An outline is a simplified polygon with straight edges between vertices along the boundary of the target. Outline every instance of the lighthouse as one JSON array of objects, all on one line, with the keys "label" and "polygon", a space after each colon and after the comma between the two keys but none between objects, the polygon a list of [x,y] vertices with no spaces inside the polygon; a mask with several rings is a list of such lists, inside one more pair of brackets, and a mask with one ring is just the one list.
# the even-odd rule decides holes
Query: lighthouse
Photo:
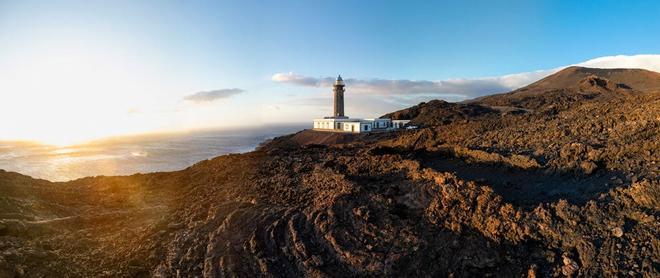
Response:
[{"label": "lighthouse", "polygon": [[333,86],[334,98],[334,112],[333,117],[336,118],[340,119],[347,118],[344,113],[344,96],[345,88],[344,90],[345,85],[341,75],[339,75],[336,80]]},{"label": "lighthouse", "polygon": [[388,118],[376,118],[368,119],[350,118],[345,115],[344,110],[344,101],[345,85],[341,75],[339,75],[333,85],[333,115],[313,120],[313,129],[317,131],[351,133],[363,133],[389,131],[403,128],[408,124],[409,120],[392,120]]}]

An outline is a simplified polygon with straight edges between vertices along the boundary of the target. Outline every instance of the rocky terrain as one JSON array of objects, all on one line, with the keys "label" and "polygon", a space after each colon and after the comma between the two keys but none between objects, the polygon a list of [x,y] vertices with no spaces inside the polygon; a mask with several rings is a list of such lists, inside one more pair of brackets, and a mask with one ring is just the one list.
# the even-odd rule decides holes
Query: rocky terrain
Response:
[{"label": "rocky terrain", "polygon": [[223,156],[196,164],[182,171],[115,177],[93,177],[60,183],[34,179],[17,173],[0,171],[0,277],[117,277],[325,276],[336,277],[372,276],[612,277],[659,277],[660,271],[660,74],[641,70],[604,70],[571,67],[522,89],[462,103],[433,101],[390,114],[396,118],[409,117],[424,128],[383,134],[351,135],[306,131],[274,139],[251,153]]},{"label": "rocky terrain", "polygon": [[[383,117],[395,119],[411,119],[411,125],[422,126],[432,126],[446,124],[457,121],[475,120],[484,116],[493,116],[498,114],[498,110],[495,108],[474,104],[451,103],[440,100],[433,100],[428,102],[424,102],[412,107],[384,115]],[[517,111],[520,109],[508,109],[513,111]]]}]

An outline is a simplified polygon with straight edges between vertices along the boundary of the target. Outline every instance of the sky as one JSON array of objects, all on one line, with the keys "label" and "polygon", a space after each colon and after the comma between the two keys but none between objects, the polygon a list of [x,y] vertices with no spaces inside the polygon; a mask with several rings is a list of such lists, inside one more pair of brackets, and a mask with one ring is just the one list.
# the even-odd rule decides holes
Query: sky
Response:
[{"label": "sky", "polygon": [[257,126],[267,124],[302,122],[331,114],[331,81],[339,73],[347,80],[346,112],[349,116],[372,117],[432,99],[458,101],[521,87],[569,65],[604,67],[636,67],[660,71],[660,18],[660,1],[300,1],[58,1],[0,1],[0,140],[34,140],[53,143],[66,143],[124,134],[200,129]]}]

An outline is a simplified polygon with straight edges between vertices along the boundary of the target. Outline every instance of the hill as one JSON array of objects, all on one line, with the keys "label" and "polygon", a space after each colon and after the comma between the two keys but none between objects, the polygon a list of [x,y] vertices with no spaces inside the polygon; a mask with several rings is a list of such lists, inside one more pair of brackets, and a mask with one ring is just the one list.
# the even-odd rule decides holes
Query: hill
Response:
[{"label": "hill", "polygon": [[556,73],[513,92],[534,91],[545,91],[555,89],[575,88],[580,81],[590,76],[595,76],[608,80],[614,84],[623,87],[629,87],[641,91],[655,90],[660,89],[660,73],[655,72],[642,69],[606,69],[571,66],[564,69]]},{"label": "hill", "polygon": [[478,98],[467,103],[491,106],[509,106],[530,109],[543,109],[551,106],[565,108],[573,102],[592,98],[598,95],[603,95],[609,97],[617,97],[638,92],[652,92],[660,90],[660,73],[639,69],[599,69],[579,67],[568,67],[556,73],[524,87],[505,94],[499,94]]},{"label": "hill", "polygon": [[[546,80],[527,89],[459,104],[432,101],[390,115],[411,116],[426,127],[417,130],[353,137],[307,131],[277,138],[250,153],[222,156],[196,164],[181,171],[114,177],[91,177],[57,184],[15,173],[0,171],[0,268],[0,277],[30,276],[93,277],[101,276],[138,277],[308,276],[331,277],[377,276],[513,276],[517,277],[630,276],[653,277],[660,275],[660,221],[660,91],[653,88],[655,75],[633,70],[615,74],[591,69],[574,69],[558,73],[560,86]],[[619,85],[618,76],[626,76],[627,88]],[[493,102],[524,108],[492,107]]]},{"label": "hill", "polygon": [[393,112],[382,116],[396,120],[401,119],[411,119],[411,125],[422,126],[429,126],[447,124],[456,121],[460,121],[498,114],[496,110],[491,108],[475,104],[450,103],[442,100],[433,100],[428,102],[424,102],[412,107]]}]

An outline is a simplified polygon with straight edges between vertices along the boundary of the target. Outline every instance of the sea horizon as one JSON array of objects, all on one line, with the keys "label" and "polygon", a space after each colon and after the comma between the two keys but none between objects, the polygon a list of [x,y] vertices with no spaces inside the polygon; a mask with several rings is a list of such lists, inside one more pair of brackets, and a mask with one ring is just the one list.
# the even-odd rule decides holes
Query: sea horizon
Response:
[{"label": "sea horizon", "polygon": [[60,182],[95,176],[109,176],[182,170],[198,162],[222,155],[251,152],[267,140],[309,128],[309,124],[296,123],[245,128],[221,129],[209,129],[175,133],[159,133],[108,137],[77,144],[60,146],[30,141],[0,140],[0,169],[54,182]]}]

